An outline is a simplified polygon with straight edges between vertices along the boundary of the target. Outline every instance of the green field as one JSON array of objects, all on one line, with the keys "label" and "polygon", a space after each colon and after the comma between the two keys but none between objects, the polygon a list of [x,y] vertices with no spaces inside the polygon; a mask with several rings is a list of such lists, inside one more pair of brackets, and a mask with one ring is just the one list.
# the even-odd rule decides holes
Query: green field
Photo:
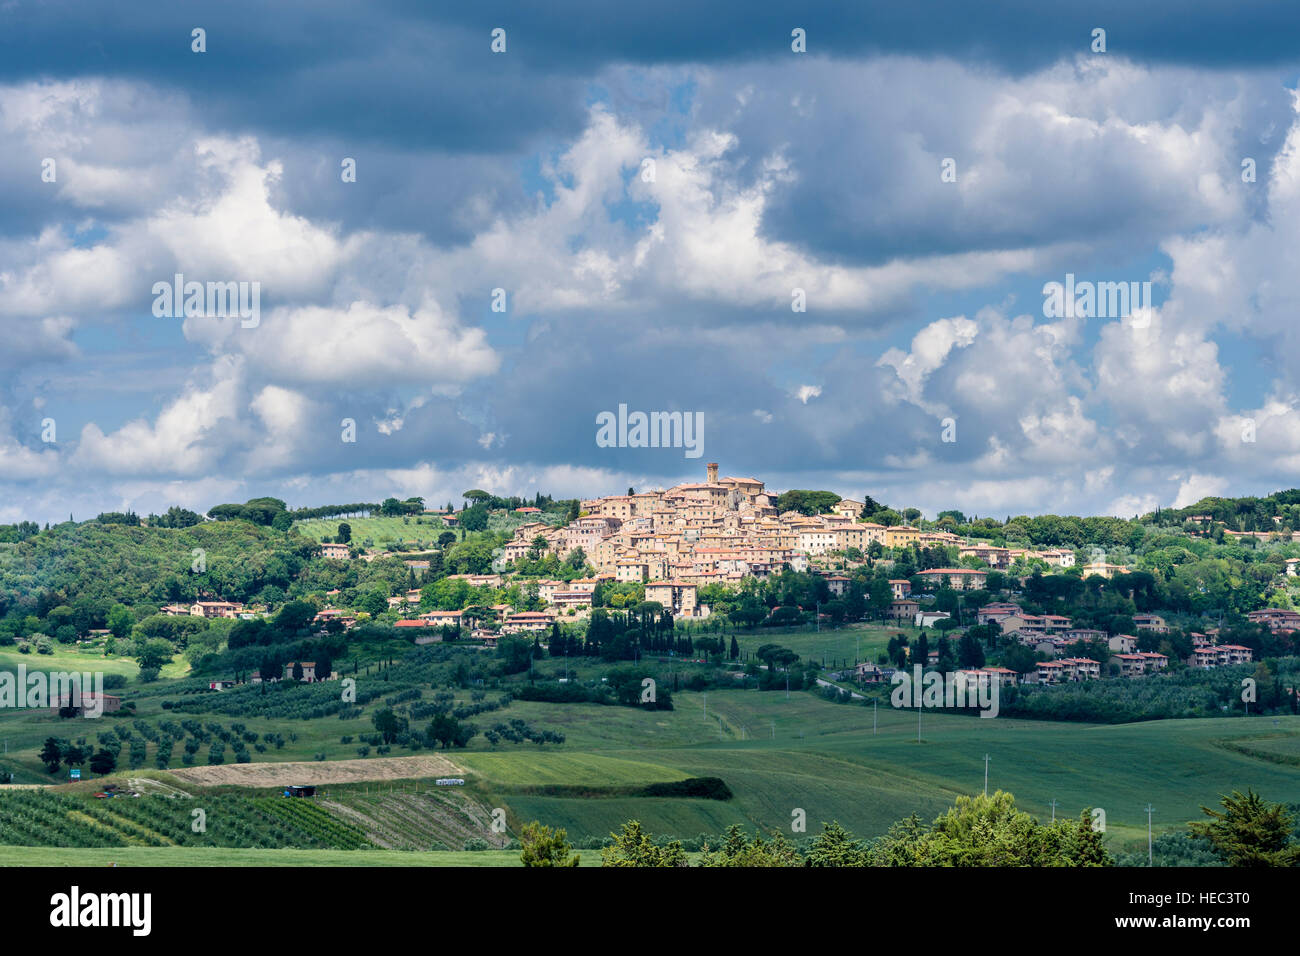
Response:
[{"label": "green field", "polygon": [[[395,787],[331,786],[322,807],[388,850],[302,851],[259,849],[257,862],[368,863],[390,855],[396,865],[508,865],[515,854],[496,859],[490,851],[417,853],[441,845],[456,850],[473,840],[502,841],[487,828],[494,810],[504,811],[510,836],[531,819],[566,829],[577,842],[603,838],[625,821],[636,817],[654,834],[687,839],[718,834],[732,823],[790,834],[792,816],[803,810],[812,836],[822,821],[837,820],[861,837],[873,837],[912,813],[931,820],[961,795],[983,790],[985,754],[989,757],[989,788],[1012,791],[1022,808],[1039,817],[1074,816],[1093,806],[1105,810],[1111,848],[1124,851],[1145,840],[1145,805],[1153,804],[1155,832],[1182,828],[1226,792],[1251,787],[1269,800],[1294,802],[1300,794],[1300,717],[1240,717],[1098,725],[973,717],[926,710],[918,723],[916,711],[829,702],[811,693],[749,690],[675,691],[673,710],[517,701],[496,713],[474,719],[482,726],[511,718],[565,734],[564,744],[490,744],[480,733],[467,749],[445,752],[464,772],[467,786],[453,793],[438,791],[427,781],[406,781]],[[283,749],[254,755],[255,762],[310,759],[318,751],[333,759],[357,755],[339,736],[372,730],[367,716],[305,720],[197,716],[229,726],[235,720],[257,733],[297,734]],[[77,732],[80,722],[13,711],[0,717],[0,731],[10,747],[4,765],[19,772],[19,782],[60,782],[44,772],[34,753],[46,735]],[[155,848],[130,846],[92,851],[133,861],[138,850],[174,855],[178,865],[217,865],[252,850],[184,846]],[[646,784],[718,776],[734,794],[730,800],[644,795]],[[139,698],[142,720],[169,719],[150,692]],[[119,717],[83,722],[90,739]],[[538,680],[545,680],[564,665],[550,660],[538,664]],[[823,639],[815,634],[787,635],[773,643]],[[692,664],[668,664],[669,673],[689,673]],[[132,840],[141,835],[103,818]],[[120,771],[118,777],[154,775],[149,771]],[[34,851],[5,851],[18,861]],[[598,851],[583,850],[585,861],[598,860]],[[237,796],[241,791],[224,786],[218,793]],[[188,787],[200,801],[205,789]]]},{"label": "green field", "polygon": [[[521,865],[518,851],[451,851],[429,852],[307,850],[292,849],[256,850],[215,848],[162,848],[142,847],[73,849],[0,846],[0,866],[82,867],[137,866],[220,867],[269,866],[458,867],[478,866],[505,867]],[[599,866],[600,851],[581,851],[580,866]]]},{"label": "green field", "polygon": [[[64,645],[54,644],[51,654],[21,653],[12,647],[0,648],[0,670],[15,670],[18,664],[23,663],[29,671],[56,671],[99,672],[124,676],[130,681],[134,681],[139,673],[139,667],[135,660],[126,656],[105,657],[102,644],[74,645]],[[190,669],[183,657],[178,656],[162,668],[161,677],[176,678],[184,676]]]},{"label": "green field", "polygon": [[[1105,809],[1111,837],[1123,839],[1145,831],[1145,804],[1156,806],[1156,831],[1180,827],[1200,815],[1199,806],[1215,804],[1219,794],[1251,786],[1272,800],[1295,800],[1300,791],[1300,767],[1243,754],[1237,746],[1270,751],[1294,749],[1300,741],[1300,718],[1207,720],[1166,721],[1104,726],[978,718],[923,712],[919,745],[915,712],[880,707],[873,735],[871,707],[829,704],[806,694],[736,692],[709,693],[709,718],[704,718],[702,694],[679,694],[675,712],[637,715],[653,719],[655,737],[673,741],[661,749],[619,749],[606,722],[591,715],[584,734],[573,724],[577,747],[609,747],[609,756],[646,759],[692,776],[720,776],[737,795],[726,807],[758,827],[787,830],[794,809],[805,809],[810,822],[836,819],[860,835],[875,835],[914,811],[929,819],[951,804],[955,796],[982,791],[985,753],[990,757],[989,788],[1012,791],[1023,809],[1042,817],[1050,816],[1050,801],[1057,800],[1057,814],[1074,816],[1090,806]],[[617,806],[618,813],[638,816],[653,830],[689,836],[715,830],[721,807],[683,807],[684,801],[632,800]],[[610,815],[573,800],[502,795],[501,799],[521,817],[532,815],[581,835],[599,835]],[[532,768],[510,781],[499,766],[495,778],[512,784],[530,778]],[[612,786],[625,778],[612,772],[607,781]]]},{"label": "green field", "polygon": [[825,663],[828,668],[834,668],[844,662],[851,666],[855,660],[875,662],[878,655],[884,652],[891,637],[902,632],[912,640],[920,630],[909,625],[851,624],[835,628],[824,626],[819,630],[813,628],[740,630],[734,632],[741,652],[751,654],[764,644],[777,644],[791,649],[805,659]]},{"label": "green field", "polygon": [[[356,546],[369,539],[377,548],[397,544],[414,544],[424,547],[435,547],[440,534],[454,530],[459,541],[460,529],[446,527],[440,518],[430,515],[413,515],[398,517],[379,516],[299,520],[294,525],[294,530],[305,537],[318,541],[326,537],[336,539],[339,524],[346,523],[351,527],[351,542]],[[489,515],[488,529],[495,532],[510,531],[528,521],[548,521],[547,516],[527,516],[509,512],[494,512]]]}]

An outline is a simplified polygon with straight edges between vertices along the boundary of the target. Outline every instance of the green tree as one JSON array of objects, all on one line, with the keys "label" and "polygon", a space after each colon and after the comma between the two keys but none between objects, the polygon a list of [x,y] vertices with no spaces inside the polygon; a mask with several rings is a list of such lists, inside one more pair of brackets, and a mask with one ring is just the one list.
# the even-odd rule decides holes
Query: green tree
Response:
[{"label": "green tree", "polygon": [[107,620],[107,626],[114,638],[123,639],[129,635],[135,622],[133,614],[125,605],[116,604],[110,609]]},{"label": "green tree", "polygon": [[579,865],[580,854],[570,855],[573,846],[567,841],[567,832],[563,829],[552,830],[535,820],[523,826],[520,836],[520,842],[522,847],[521,860],[525,867],[575,867]]},{"label": "green tree", "polygon": [[142,671],[156,671],[166,664],[171,662],[174,652],[174,647],[169,641],[159,638],[137,641],[134,651],[134,658]]},{"label": "green tree", "polygon": [[50,773],[55,773],[59,768],[67,742],[54,737],[47,738],[39,755],[40,760],[44,763]]},{"label": "green tree", "polygon": [[688,865],[686,854],[678,840],[662,846],[655,845],[650,834],[643,830],[639,820],[625,822],[618,834],[611,834],[613,843],[602,850],[602,867],[684,867]]},{"label": "green tree", "polygon": [[823,823],[823,832],[815,838],[805,858],[804,865],[811,867],[864,867],[869,865],[869,855],[866,845],[853,839],[851,834],[835,821],[828,823]]},{"label": "green tree", "polygon": [[1194,823],[1189,826],[1193,833],[1205,837],[1228,866],[1239,867],[1300,866],[1300,844],[1292,837],[1293,817],[1284,805],[1270,803],[1249,789],[1245,795],[1235,790],[1220,800],[1223,811],[1202,807],[1203,812],[1213,821]]},{"label": "green tree", "polygon": [[89,763],[90,770],[97,775],[106,775],[112,773],[116,767],[116,756],[111,752],[104,749],[100,749],[91,756]]}]

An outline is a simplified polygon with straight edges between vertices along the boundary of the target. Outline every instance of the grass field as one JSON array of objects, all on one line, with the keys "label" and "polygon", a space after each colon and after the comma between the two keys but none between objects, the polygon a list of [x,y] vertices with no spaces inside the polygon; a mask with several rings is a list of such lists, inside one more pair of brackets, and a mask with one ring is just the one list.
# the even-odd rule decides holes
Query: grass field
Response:
[{"label": "grass field", "polygon": [[[74,849],[0,846],[0,866],[79,867],[139,866],[210,867],[284,866],[443,867],[487,866],[492,867],[521,866],[519,851],[446,851],[432,852],[311,850],[283,849],[169,848],[141,847]],[[600,851],[581,851],[581,866],[599,866]]]},{"label": "grass field", "polygon": [[[440,844],[461,847],[486,827],[493,810],[504,810],[511,834],[530,819],[567,829],[572,840],[602,838],[633,817],[657,835],[688,838],[719,833],[732,823],[789,833],[793,813],[806,812],[809,836],[825,821],[838,820],[860,837],[874,837],[913,812],[929,821],[960,796],[982,791],[987,753],[989,790],[1006,789],[1035,817],[1075,816],[1088,807],[1105,810],[1111,847],[1126,850],[1145,840],[1147,803],[1155,806],[1154,831],[1180,829],[1225,793],[1250,787],[1272,801],[1295,801],[1300,793],[1300,717],[1246,717],[1096,725],[972,717],[925,710],[918,724],[916,711],[828,702],[811,693],[749,690],[675,691],[673,711],[648,711],[626,707],[517,701],[498,713],[474,719],[482,726],[505,718],[564,733],[564,745],[503,744],[493,749],[480,733],[467,749],[447,752],[468,783],[455,797],[436,793],[419,761],[394,776],[395,760],[352,760],[346,783],[331,786],[327,798],[334,811],[392,850],[393,865],[509,865],[483,853],[409,853]],[[307,766],[324,770],[341,758],[357,756],[339,737],[372,730],[367,716],[348,720],[242,719],[250,730],[298,734],[284,749],[259,755],[246,773],[269,761],[308,760],[319,748],[331,760]],[[4,766],[23,769],[19,782],[59,782],[43,772],[33,753],[47,734],[71,732],[73,722],[42,715],[9,713],[0,717],[0,731],[11,750]],[[650,783],[682,780],[689,777],[721,777],[735,795],[729,801],[628,795]],[[366,864],[384,854],[353,850],[337,861],[324,849],[300,858],[279,850],[258,850],[257,862]],[[156,851],[176,854],[177,865],[223,865],[245,851],[179,848]],[[779,635],[772,643],[857,639],[850,629],[840,632]],[[158,775],[202,796],[201,774]],[[140,706],[144,719],[167,716],[146,696]],[[84,722],[91,739],[112,718]],[[542,680],[562,665],[548,660],[537,672]],[[395,748],[390,757],[412,760],[410,752]],[[679,661],[670,667],[685,674],[691,666]],[[126,847],[118,856],[151,847]],[[153,776],[142,770],[121,776]]]},{"label": "grass field", "polygon": [[[129,682],[135,681],[139,673],[139,666],[133,659],[123,656],[104,657],[102,645],[63,645],[55,644],[51,654],[20,653],[14,648],[0,648],[0,670],[15,670],[18,664],[24,664],[28,672],[47,671],[101,672],[106,675],[115,674],[126,677]],[[178,656],[163,668],[160,675],[165,678],[176,678],[184,676],[190,667],[183,657]]]},{"label": "grass field", "polygon": [[[568,718],[559,724],[572,736],[561,753],[468,754],[457,758],[472,769],[491,759],[493,769],[481,786],[519,819],[538,818],[583,837],[605,835],[611,820],[638,817],[653,831],[691,837],[733,821],[788,831],[793,811],[803,809],[811,823],[836,819],[860,835],[873,836],[914,811],[926,820],[945,810],[956,796],[982,791],[985,753],[989,755],[989,788],[1010,790],[1027,812],[1048,819],[1055,799],[1057,815],[1076,816],[1090,806],[1105,809],[1111,838],[1121,844],[1145,833],[1145,804],[1156,806],[1155,831],[1180,828],[1225,793],[1250,786],[1272,800],[1294,800],[1300,792],[1300,768],[1240,752],[1242,747],[1286,754],[1300,743],[1300,718],[1166,721],[1104,726],[976,718],[924,711],[918,745],[916,712],[880,707],[872,733],[872,707],[830,704],[807,694],[732,691],[709,693],[707,718],[702,694],[680,693],[674,712],[591,713],[598,708],[515,704],[542,719],[541,708],[551,707]],[[648,763],[690,776],[720,776],[737,795],[729,802],[625,798],[586,800],[509,792],[539,780],[539,770],[575,748]],[[625,764],[584,763],[582,780],[614,787],[629,782]],[[632,721],[641,721],[641,743],[630,748],[620,742],[633,737]]]}]

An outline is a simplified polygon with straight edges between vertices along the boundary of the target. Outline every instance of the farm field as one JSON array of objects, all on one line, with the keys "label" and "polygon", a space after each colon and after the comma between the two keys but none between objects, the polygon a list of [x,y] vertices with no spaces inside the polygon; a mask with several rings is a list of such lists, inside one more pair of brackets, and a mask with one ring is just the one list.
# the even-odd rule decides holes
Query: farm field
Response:
[{"label": "farm field", "polygon": [[[616,727],[592,716],[572,746],[600,749],[611,757],[647,760],[690,776],[720,776],[736,794],[733,800],[703,808],[649,798],[581,799],[509,792],[536,779],[537,765],[562,754],[533,754],[513,774],[515,754],[458,757],[472,769],[477,760],[497,756],[497,767],[481,787],[516,816],[567,827],[574,836],[600,836],[608,816],[638,816],[652,831],[692,837],[737,812],[753,826],[787,830],[793,809],[805,809],[810,824],[835,818],[858,834],[872,837],[915,810],[925,820],[947,808],[956,796],[982,791],[985,753],[990,757],[989,788],[1012,791],[1024,810],[1048,817],[1055,799],[1057,814],[1075,816],[1090,806],[1104,808],[1113,840],[1145,835],[1145,804],[1156,805],[1155,830],[1180,828],[1224,793],[1250,786],[1274,800],[1293,800],[1300,791],[1300,768],[1240,753],[1235,746],[1293,747],[1300,738],[1300,719],[1181,720],[1114,725],[1090,725],[979,718],[924,712],[919,745],[915,713],[879,708],[877,733],[872,734],[872,707],[830,704],[809,695],[733,691],[709,693],[709,718],[704,718],[702,694],[676,694],[677,710],[636,715],[653,719],[655,742],[620,748]],[[585,780],[612,787],[627,784],[626,774],[611,772],[601,780],[592,764]]]},{"label": "farm field", "polygon": [[[984,789],[984,756],[989,755],[989,789],[1010,790],[1024,809],[1040,818],[1077,815],[1088,807],[1103,808],[1113,850],[1145,845],[1147,802],[1155,805],[1154,831],[1180,829],[1224,793],[1250,786],[1271,800],[1294,801],[1300,792],[1300,717],[1195,719],[1100,725],[975,717],[925,710],[918,744],[916,712],[869,704],[836,704],[810,693],[754,690],[674,691],[674,710],[648,711],[629,707],[517,701],[476,723],[515,720],[564,734],[564,744],[490,744],[480,733],[465,750],[409,752],[396,747],[389,755],[361,757],[339,738],[372,731],[369,719],[215,718],[225,728],[237,723],[256,734],[282,733],[286,744],[253,755],[252,763],[206,766],[206,750],[191,768],[120,770],[113,779],[178,788],[203,801],[239,797],[262,802],[287,783],[327,784],[315,805],[327,816],[313,825],[342,827],[339,838],[383,849],[311,850],[322,855],[342,851],[351,865],[390,853],[403,865],[418,851],[439,850],[425,865],[501,865],[479,852],[455,853],[470,843],[501,844],[488,825],[494,809],[504,810],[510,836],[531,819],[566,829],[574,841],[600,840],[628,819],[639,819],[656,837],[716,836],[732,823],[790,834],[792,813],[803,810],[812,836],[824,821],[837,820],[861,837],[873,837],[914,812],[929,821],[958,797]],[[32,755],[45,736],[136,725],[130,717],[87,721],[85,730],[50,715],[10,713],[0,717],[0,732],[12,751],[4,763],[20,783],[56,783],[51,792],[89,796],[103,781],[65,784],[66,774],[50,777]],[[188,842],[145,822],[144,832],[115,820],[101,802],[88,808],[63,807],[66,818],[86,825],[99,842]],[[283,854],[298,846],[274,802],[254,804],[274,820],[250,817],[239,840],[270,840],[258,854]],[[703,777],[721,778],[734,795],[727,800],[642,794],[647,785]],[[210,725],[213,717],[164,711],[149,692],[138,698],[141,720],[194,719]],[[177,865],[207,865],[209,847],[163,847],[157,852],[176,853]],[[463,776],[466,786],[452,791],[432,786],[434,776]],[[537,680],[550,680],[564,665],[551,659],[537,664]],[[656,672],[687,674],[692,666],[680,661]],[[152,849],[130,845],[101,847],[104,852]],[[0,809],[21,791],[0,790]],[[581,665],[588,680],[603,668],[593,663]],[[0,843],[18,842],[0,824]],[[773,641],[791,647],[798,634]],[[244,847],[222,845],[223,852],[243,853]]]},{"label": "farm field", "polygon": [[910,625],[852,624],[835,628],[825,625],[819,630],[812,628],[803,628],[796,630],[772,629],[740,630],[734,632],[741,652],[751,654],[764,644],[773,643],[789,648],[806,660],[825,661],[828,668],[832,668],[832,663],[846,662],[851,666],[854,660],[874,662],[879,654],[886,650],[890,638],[899,633],[905,634],[912,640],[920,630]]},{"label": "farm field", "polygon": [[[123,676],[130,682],[135,681],[139,673],[139,665],[128,656],[105,657],[101,643],[83,645],[54,645],[51,654],[20,653],[12,647],[0,648],[0,670],[14,671],[19,663],[24,664],[28,672],[41,671],[53,671],[102,672],[106,675],[115,674]],[[172,662],[163,666],[161,676],[165,678],[177,678],[185,676],[189,670],[189,665],[183,657],[177,656]]]},{"label": "farm field", "polygon": [[[0,866],[83,867],[132,866],[205,867],[289,866],[410,867],[504,867],[521,866],[519,852],[502,850],[407,852],[384,850],[354,851],[286,849],[168,848],[140,847],[108,848],[47,848],[0,846]],[[581,852],[580,866],[600,866],[600,852],[585,850]]]}]

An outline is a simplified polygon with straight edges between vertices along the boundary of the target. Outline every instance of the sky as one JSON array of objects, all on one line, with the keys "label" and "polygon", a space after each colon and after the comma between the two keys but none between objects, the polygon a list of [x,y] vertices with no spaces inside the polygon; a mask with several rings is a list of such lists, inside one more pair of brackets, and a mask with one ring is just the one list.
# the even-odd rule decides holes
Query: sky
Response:
[{"label": "sky", "polygon": [[[1215,495],[1263,494],[1300,485],[1300,99],[1300,5],[1117,2],[695,4],[324,2],[154,4],[0,0],[0,522],[82,520],[104,511],[158,512],[273,495],[296,507],[417,496],[439,506],[476,487],[504,495],[597,496],[703,479],[706,461],[779,490],[816,487],[934,513],[1134,515]],[[598,416],[677,411],[703,423],[701,447],[617,447],[598,440]],[[245,283],[250,309],[238,316],[159,305],[177,273],[188,283]],[[1068,281],[1076,288],[1115,282],[1150,291],[1128,309],[1051,310],[1046,289]]]}]

